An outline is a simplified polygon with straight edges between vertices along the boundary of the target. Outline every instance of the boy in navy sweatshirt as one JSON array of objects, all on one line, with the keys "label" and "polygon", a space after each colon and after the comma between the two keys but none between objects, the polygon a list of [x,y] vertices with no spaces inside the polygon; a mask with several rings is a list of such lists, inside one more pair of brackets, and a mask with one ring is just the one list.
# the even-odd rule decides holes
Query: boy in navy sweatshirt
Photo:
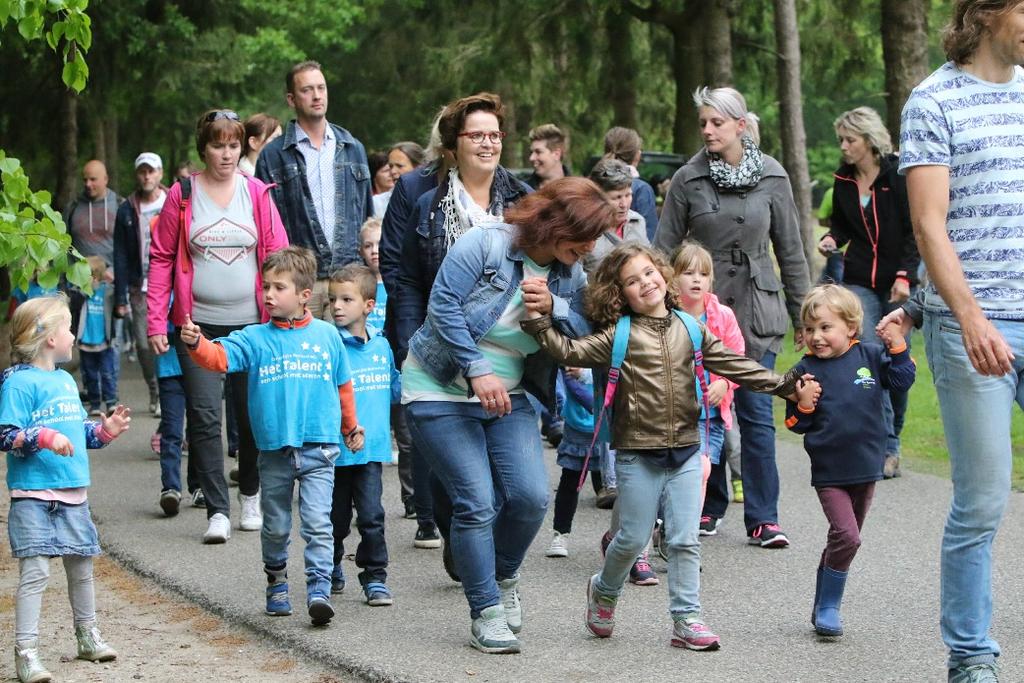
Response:
[{"label": "boy in navy sweatshirt", "polygon": [[818,635],[834,637],[843,635],[840,607],[849,568],[860,544],[860,533],[874,493],[875,482],[883,478],[886,429],[881,417],[885,389],[908,390],[914,381],[916,369],[898,325],[889,325],[878,333],[885,345],[857,341],[864,315],[857,295],[838,285],[823,285],[810,290],[801,308],[804,339],[810,352],[795,365],[799,374],[809,373],[816,378],[797,388],[798,402],[787,401],[787,428],[804,436],[804,444],[811,460],[812,481],[829,524],[828,540],[818,567],[812,622]]},{"label": "boy in navy sweatshirt", "polygon": [[392,405],[398,403],[401,395],[400,378],[389,343],[379,330],[366,322],[376,306],[377,277],[369,267],[352,263],[334,272],[329,283],[329,296],[335,323],[346,350],[350,365],[359,424],[366,425],[365,444],[361,451],[354,453],[342,446],[334,471],[333,505],[331,515],[334,531],[334,563],[331,585],[332,593],[341,593],[346,585],[343,568],[344,541],[350,532],[354,506],[360,539],[355,555],[355,563],[361,570],[358,576],[367,604],[371,606],[385,606],[393,604],[393,597],[386,584],[388,557],[385,539],[384,510],[382,503],[382,463],[392,461],[390,415]]}]

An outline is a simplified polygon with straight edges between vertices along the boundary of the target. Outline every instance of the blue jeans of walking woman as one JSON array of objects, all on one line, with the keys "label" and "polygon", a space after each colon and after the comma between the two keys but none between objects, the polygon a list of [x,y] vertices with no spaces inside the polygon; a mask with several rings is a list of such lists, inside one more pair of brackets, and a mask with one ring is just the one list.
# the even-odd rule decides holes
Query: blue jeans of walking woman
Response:
[{"label": "blue jeans of walking woman", "polygon": [[1001,376],[983,376],[974,371],[963,345],[963,336],[956,318],[926,312],[924,330],[928,359],[938,397],[950,460],[953,495],[943,534],[941,557],[941,635],[949,651],[949,667],[991,662],[1001,651],[990,633],[992,614],[992,547],[1009,497],[1012,465],[1011,422],[1013,402],[1024,408],[1024,322],[992,321],[1009,345],[1014,356],[1012,372]]},{"label": "blue jeans of walking woman", "polygon": [[697,451],[681,466],[669,469],[652,462],[638,451],[619,449],[616,454],[616,467],[618,482],[618,496],[619,528],[607,550],[604,565],[595,586],[600,593],[612,596],[620,595],[633,563],[649,541],[661,504],[668,552],[669,609],[674,617],[701,612],[700,598],[700,551],[699,528],[702,503],[702,456]]},{"label": "blue jeans of walking woman", "polygon": [[[779,522],[778,503],[780,488],[775,449],[775,429],[773,415],[773,397],[769,394],[754,392],[748,389],[738,388],[735,393],[736,416],[740,427],[741,451],[741,475],[744,492],[744,524],[749,536],[759,524]],[[756,359],[764,368],[775,369],[776,353],[768,352],[761,359]]]},{"label": "blue jeans of walking woman", "polygon": [[413,402],[406,405],[406,413],[413,436],[451,498],[452,512],[450,539],[453,558],[460,575],[472,618],[477,618],[482,610],[501,602],[497,581],[515,576],[544,519],[548,500],[548,483],[535,412],[524,394],[511,395],[512,413],[499,418],[487,415],[479,403],[438,401]]}]

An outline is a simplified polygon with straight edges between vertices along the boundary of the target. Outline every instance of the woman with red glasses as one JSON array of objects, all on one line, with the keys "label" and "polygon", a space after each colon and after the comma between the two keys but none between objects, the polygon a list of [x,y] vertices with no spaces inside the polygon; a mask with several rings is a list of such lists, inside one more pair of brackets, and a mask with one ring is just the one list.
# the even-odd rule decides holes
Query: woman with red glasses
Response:
[{"label": "woman with red glasses", "polygon": [[[217,109],[201,115],[196,126],[196,148],[206,168],[172,186],[152,236],[147,294],[149,344],[157,355],[175,346],[183,372],[190,458],[194,456],[201,489],[192,501],[198,506],[204,497],[209,523],[203,543],[224,543],[230,536],[228,487],[224,476],[221,431],[221,405],[225,375],[202,369],[192,361],[178,334],[188,314],[209,338],[225,336],[234,330],[269,319],[264,309],[260,267],[266,255],[288,245],[286,232],[266,184],[237,170],[245,135],[244,127],[235,111]],[[263,526],[259,503],[259,480],[256,465],[257,453],[249,421],[245,373],[229,374],[239,431],[239,499],[242,509],[241,530],[257,531]],[[175,330],[168,334],[168,314]],[[160,496],[174,497],[176,492],[163,491]]]}]

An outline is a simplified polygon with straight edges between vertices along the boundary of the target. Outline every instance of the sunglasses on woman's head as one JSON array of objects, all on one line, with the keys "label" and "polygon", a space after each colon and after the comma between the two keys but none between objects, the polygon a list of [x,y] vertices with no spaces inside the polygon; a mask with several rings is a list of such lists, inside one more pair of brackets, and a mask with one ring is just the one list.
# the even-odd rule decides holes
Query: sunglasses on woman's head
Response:
[{"label": "sunglasses on woman's head", "polygon": [[229,110],[219,110],[210,112],[204,120],[209,123],[218,120],[225,119],[233,121],[240,121],[239,115],[233,111]]}]

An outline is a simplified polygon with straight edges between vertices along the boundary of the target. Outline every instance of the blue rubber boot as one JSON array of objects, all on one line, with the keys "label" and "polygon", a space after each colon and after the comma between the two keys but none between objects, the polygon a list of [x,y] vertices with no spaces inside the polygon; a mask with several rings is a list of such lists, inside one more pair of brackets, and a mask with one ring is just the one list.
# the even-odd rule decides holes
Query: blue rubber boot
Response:
[{"label": "blue rubber boot", "polygon": [[834,570],[828,567],[823,567],[821,575],[819,600],[814,619],[816,633],[822,636],[835,637],[843,635],[843,629],[840,608],[848,573]]},{"label": "blue rubber boot", "polygon": [[812,626],[816,626],[816,614],[820,597],[821,589],[822,566],[819,566],[816,573],[816,583],[815,588],[814,601],[812,606],[811,621]]}]

